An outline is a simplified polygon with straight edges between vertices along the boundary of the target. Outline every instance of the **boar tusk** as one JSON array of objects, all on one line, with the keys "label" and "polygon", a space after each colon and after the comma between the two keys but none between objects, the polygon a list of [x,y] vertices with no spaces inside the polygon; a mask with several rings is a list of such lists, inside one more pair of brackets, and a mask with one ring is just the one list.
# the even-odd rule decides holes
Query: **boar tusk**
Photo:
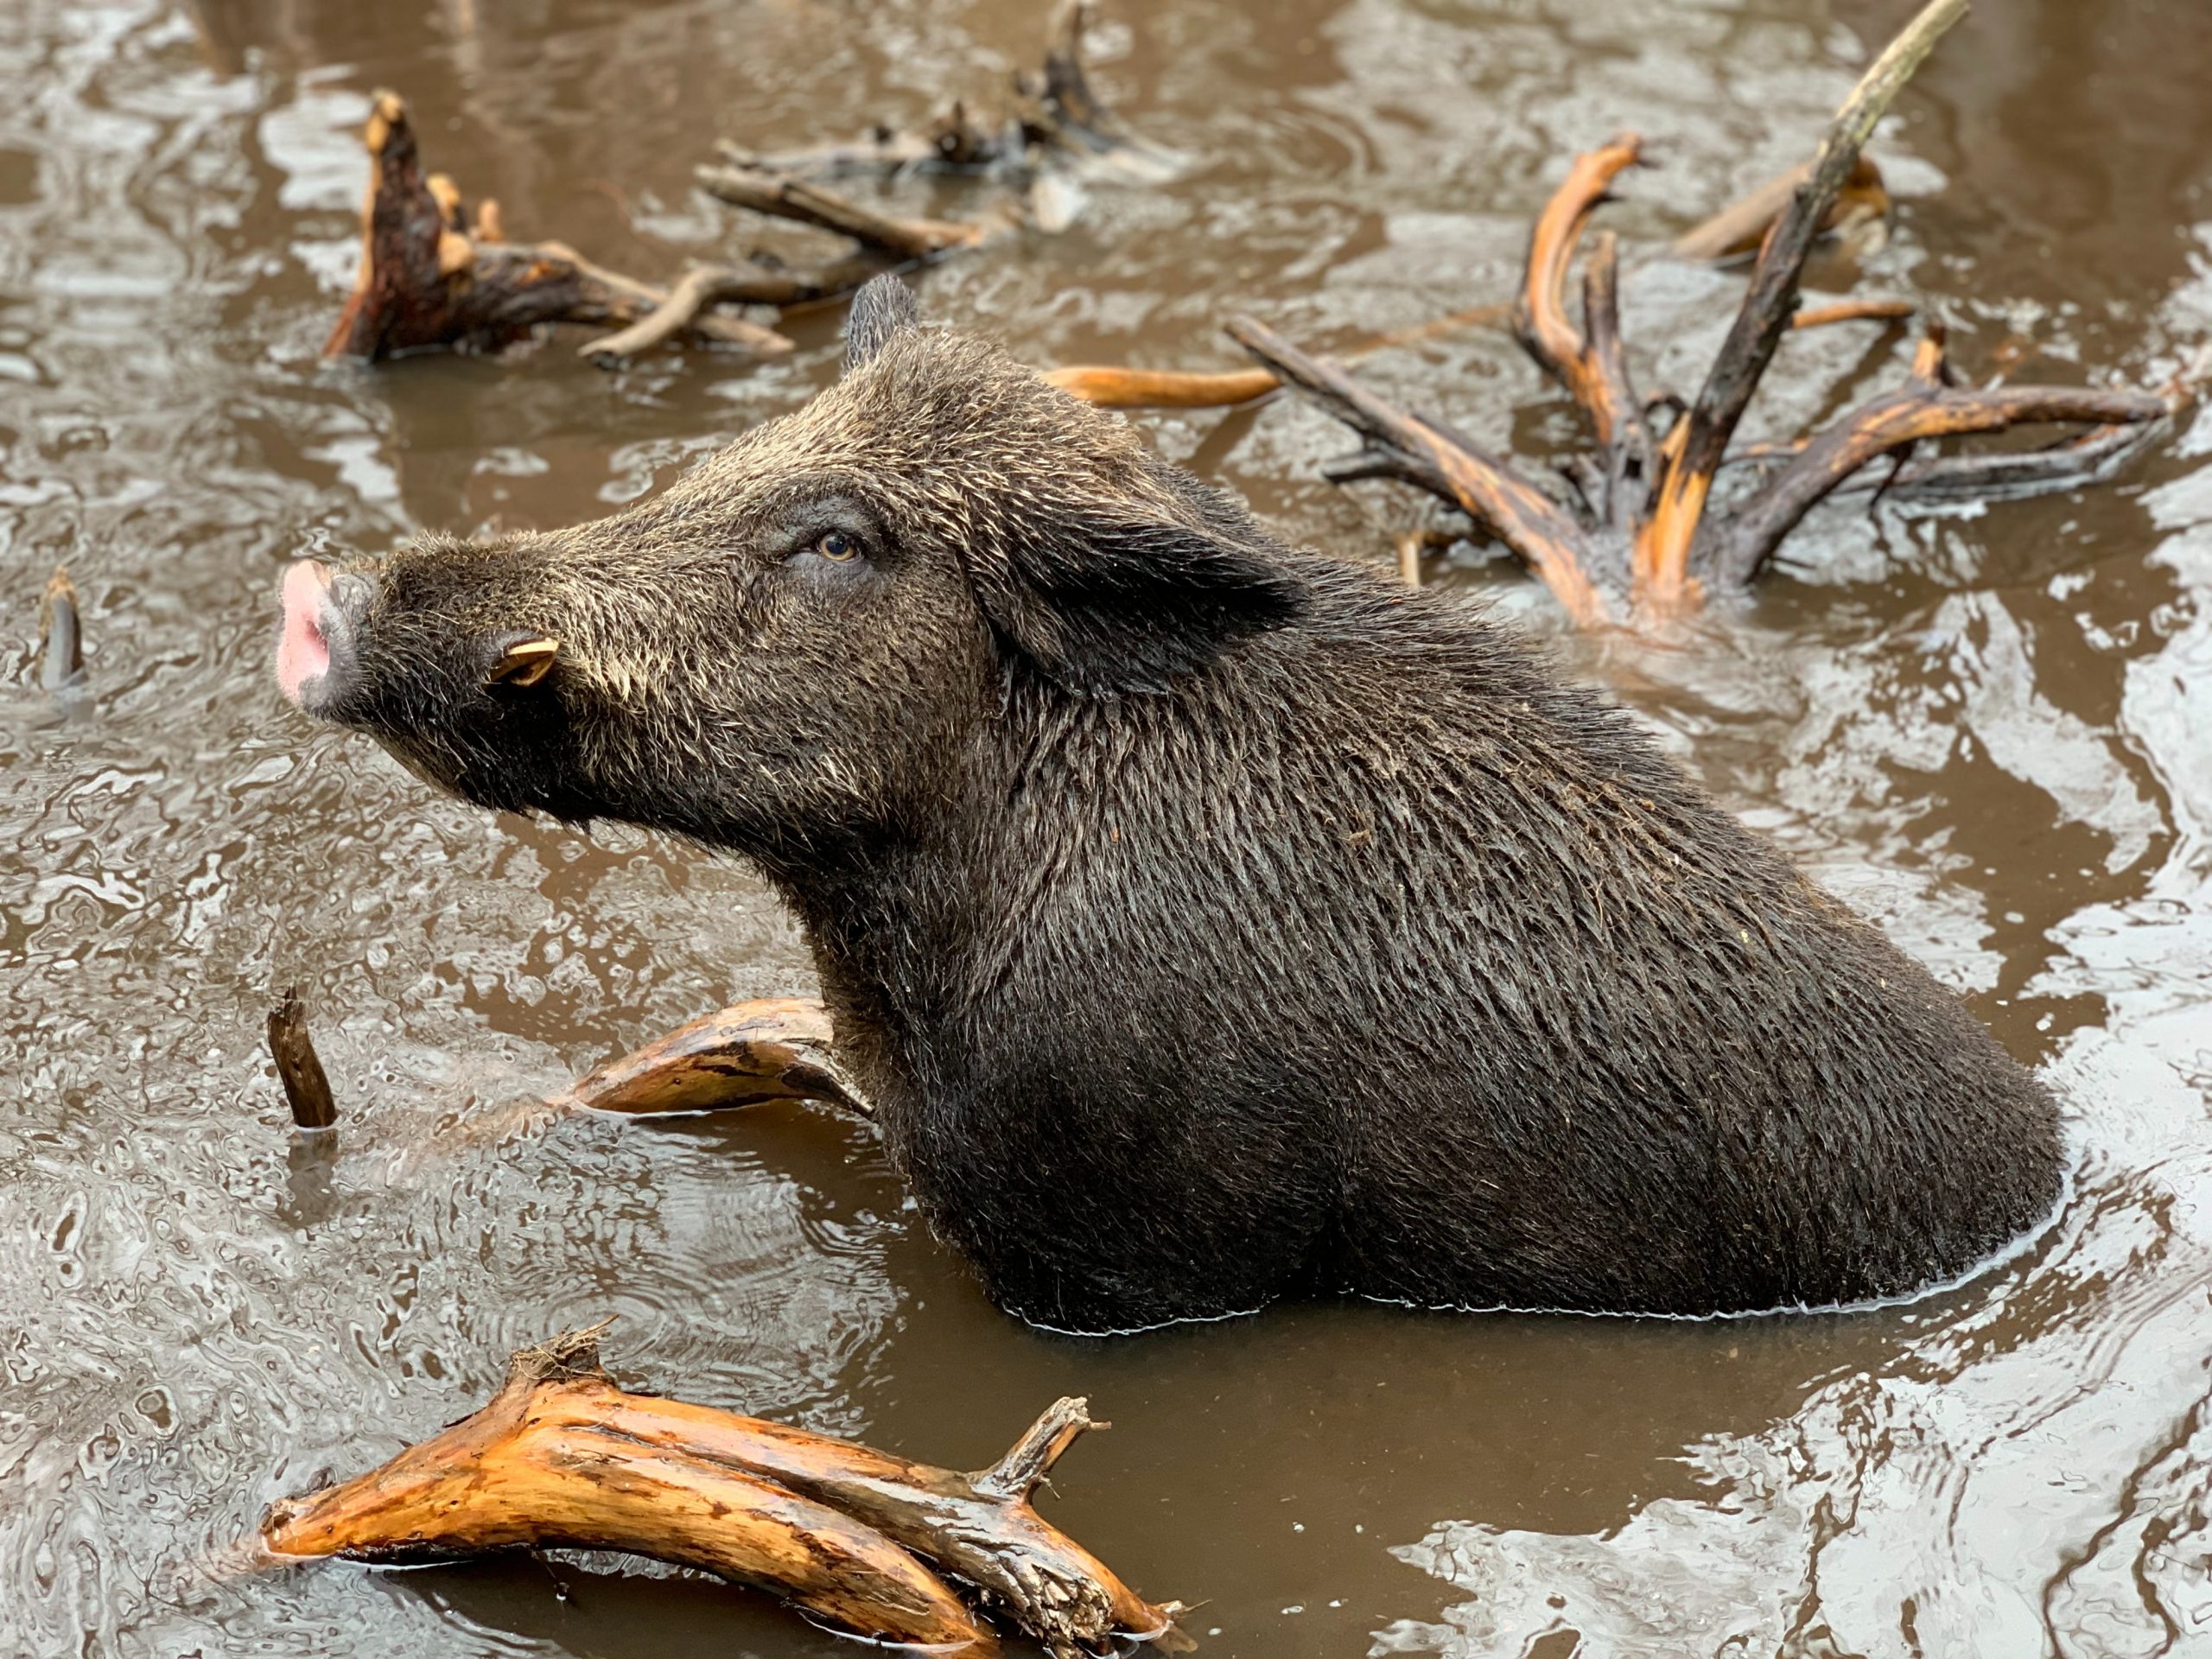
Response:
[{"label": "boar tusk", "polygon": [[523,686],[534,685],[544,677],[553,664],[560,651],[559,641],[541,636],[522,639],[509,645],[486,676],[486,683],[507,683]]}]

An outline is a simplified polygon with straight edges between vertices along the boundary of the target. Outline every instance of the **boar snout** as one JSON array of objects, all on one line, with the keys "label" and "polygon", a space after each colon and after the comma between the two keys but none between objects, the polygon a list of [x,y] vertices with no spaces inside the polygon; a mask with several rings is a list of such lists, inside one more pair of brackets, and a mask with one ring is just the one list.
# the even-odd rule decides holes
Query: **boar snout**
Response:
[{"label": "boar snout", "polygon": [[281,689],[294,704],[310,713],[322,713],[335,702],[354,666],[356,634],[369,597],[369,582],[356,575],[335,575],[317,560],[303,558],[288,570],[282,589],[283,618],[276,668]]}]

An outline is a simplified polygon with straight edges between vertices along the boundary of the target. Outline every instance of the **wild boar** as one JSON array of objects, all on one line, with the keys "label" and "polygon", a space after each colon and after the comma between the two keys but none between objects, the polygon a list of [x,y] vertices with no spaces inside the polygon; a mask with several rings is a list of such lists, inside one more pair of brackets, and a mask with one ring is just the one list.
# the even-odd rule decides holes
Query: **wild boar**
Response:
[{"label": "wild boar", "polygon": [[1153,455],[1125,421],[1074,401],[987,343],[919,327],[906,290],[887,277],[855,301],[843,378],[800,411],[749,433],[653,498],[581,528],[470,541],[435,535],[343,574],[303,562],[286,580],[279,680],[311,715],[371,734],[425,779],[486,807],[647,825],[750,860],[791,905],[810,939],[844,1061],[877,1104],[885,1145],[929,1219],[1006,1309],[1045,1326],[1101,1332],[1247,1312],[1284,1294],[1344,1293],[1410,1305],[1694,1314],[1843,1303],[1904,1293],[1965,1272],[2051,1210],[2064,1162],[2055,1103],[1946,989],[1707,797],[1616,707],[1569,683],[1478,607],[1283,544],[1236,501]]}]

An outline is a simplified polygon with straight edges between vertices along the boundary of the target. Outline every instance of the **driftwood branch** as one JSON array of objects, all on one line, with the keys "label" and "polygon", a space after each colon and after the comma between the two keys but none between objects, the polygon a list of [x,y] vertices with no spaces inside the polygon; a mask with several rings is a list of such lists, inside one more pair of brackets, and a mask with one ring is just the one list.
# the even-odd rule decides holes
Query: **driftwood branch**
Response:
[{"label": "driftwood branch", "polygon": [[899,217],[872,208],[808,181],[764,169],[708,164],[696,170],[701,186],[721,200],[759,213],[810,225],[852,238],[893,263],[922,262],[957,249],[974,248],[1007,227],[1007,223],[963,222]]},{"label": "driftwood branch", "polygon": [[[665,303],[666,290],[593,264],[560,243],[519,245],[504,241],[496,204],[485,202],[470,213],[450,179],[425,174],[404,101],[391,92],[378,92],[365,134],[372,175],[364,209],[363,252],[357,283],[325,347],[325,356],[378,359],[425,349],[493,350],[512,343],[552,322],[626,326]],[[685,333],[769,356],[791,350],[791,342],[772,330],[734,318],[698,315],[683,323]]]},{"label": "driftwood branch", "polygon": [[515,1355],[503,1388],[482,1409],[350,1483],[273,1505],[260,1527],[260,1544],[272,1560],[339,1556],[388,1564],[447,1560],[519,1548],[609,1548],[700,1569],[783,1597],[819,1621],[863,1637],[898,1643],[989,1651],[990,1632],[938,1570],[981,1592],[992,1610],[1061,1656],[1103,1651],[1116,1641],[1158,1639],[1170,1632],[1178,1606],[1146,1602],[1093,1556],[1039,1516],[1028,1500],[1036,1480],[1092,1421],[1080,1399],[1058,1402],[992,1469],[967,1476],[797,1428],[619,1388],[600,1368],[595,1330],[574,1333]]}]

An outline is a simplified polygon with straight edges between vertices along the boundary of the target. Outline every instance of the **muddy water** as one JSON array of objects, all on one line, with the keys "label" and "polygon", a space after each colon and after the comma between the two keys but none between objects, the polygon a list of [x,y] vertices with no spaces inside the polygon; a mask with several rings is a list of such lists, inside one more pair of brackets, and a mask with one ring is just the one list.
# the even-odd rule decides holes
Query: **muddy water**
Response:
[{"label": "muddy water", "polygon": [[[958,1465],[984,1462],[1056,1393],[1085,1391],[1118,1427],[1070,1456],[1055,1514],[1147,1592],[1194,1600],[1205,1653],[2124,1655],[2212,1651],[2205,1404],[2212,1357],[2212,425],[2107,492],[1941,516],[1839,506],[1808,524],[1790,579],[1665,646],[1561,646],[1646,713],[1719,791],[1936,969],[2068,1101],[2080,1154],[2075,1194],[2026,1256],[1943,1297],[1882,1313],[1707,1325],[1412,1315],[1327,1306],[1101,1344],[1035,1334],[998,1317],[918,1228],[867,1133],[804,1107],[667,1129],[587,1122],[483,1145],[459,1126],[711,1005],[807,985],[799,942],[748,874],[638,835],[583,839],[441,802],[362,746],[312,734],[279,705],[267,671],[276,579],[301,550],[379,548],[414,527],[556,524],[634,498],[725,436],[801,401],[832,372],[835,317],[802,321],[791,362],[663,358],[610,378],[556,343],[512,358],[327,369],[315,357],[350,270],[365,92],[390,83],[413,99],[433,162],[505,203],[509,225],[648,273],[721,245],[732,226],[686,185],[715,136],[760,145],[842,135],[1028,57],[1039,24],[1027,5],[278,0],[22,0],[0,22],[0,1653],[789,1654],[845,1650],[753,1598],[594,1560],[379,1575],[342,1566],[233,1584],[200,1571],[274,1497],[365,1463],[473,1407],[517,1344],[611,1313],[628,1375]],[[1216,323],[1239,305],[1325,344],[1498,296],[1565,153],[1634,124],[1662,157],[1615,216],[1644,245],[1793,158],[1904,3],[1205,0],[1114,8],[1103,77],[1135,120],[1195,160],[1166,189],[1096,195],[1078,230],[932,272],[926,302],[1032,358],[1230,366]],[[1866,283],[1940,297],[1969,365],[2028,351],[2037,372],[2156,374],[2212,331],[2212,16],[2195,0],[1990,0],[1909,93],[1885,153],[1905,205]],[[1287,406],[1152,422],[1156,441],[1310,538],[1369,560],[1429,510],[1384,486],[1340,495],[1313,480],[1340,439],[1325,420]],[[1474,334],[1376,360],[1376,378],[1529,449],[1573,432],[1506,342]],[[347,1118],[333,1158],[291,1154],[259,1033],[271,986],[305,989]],[[1689,383],[1723,324],[1728,280],[1651,266],[1630,284],[1648,382]],[[1789,344],[1766,417],[1815,414],[1898,368],[1893,343],[1840,331]],[[86,597],[90,692],[61,706],[36,691],[28,652],[41,585],[64,559]],[[1436,570],[1557,632],[1545,604],[1464,548]]]}]

